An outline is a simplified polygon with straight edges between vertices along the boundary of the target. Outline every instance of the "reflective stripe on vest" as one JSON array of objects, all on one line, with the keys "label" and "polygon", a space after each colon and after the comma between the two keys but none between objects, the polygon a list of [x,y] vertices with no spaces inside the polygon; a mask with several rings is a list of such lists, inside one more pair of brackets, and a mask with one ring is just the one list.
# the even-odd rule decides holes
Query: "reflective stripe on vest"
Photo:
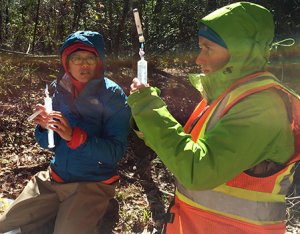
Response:
[{"label": "reflective stripe on vest", "polygon": [[[179,199],[194,207],[213,212],[232,218],[238,219],[247,222],[258,224],[262,223],[267,224],[274,223],[271,221],[277,220],[281,221],[285,219],[285,215],[286,207],[284,202],[285,196],[276,196],[275,201],[257,201],[249,200],[245,198],[235,197],[231,195],[228,195],[233,187],[227,186],[223,187],[223,191],[218,191],[219,187],[217,190],[196,191],[188,190],[180,185],[178,185],[176,193]],[[258,195],[253,195],[252,199],[256,197]],[[225,188],[228,191],[224,192]],[[189,200],[185,199],[189,197]],[[233,193],[236,191],[232,191]],[[236,209],[232,208],[236,207]]]},{"label": "reflective stripe on vest", "polygon": [[[212,190],[203,191],[191,190],[187,189],[177,181],[176,183],[177,187],[176,194],[179,199],[194,207],[209,211],[242,221],[259,225],[280,223],[285,219],[286,206],[285,205],[285,197],[292,182],[292,176],[294,172],[294,164],[300,157],[296,149],[295,156],[285,168],[271,176],[263,178],[253,177],[243,173],[233,179],[225,184],[219,186]],[[192,114],[184,129],[188,131],[193,125],[193,129],[190,131],[193,141],[203,136],[205,131],[214,127],[216,123],[232,106],[245,97],[256,92],[271,88],[275,88],[282,91],[288,95],[292,104],[292,99],[300,99],[294,93],[275,81],[273,74],[266,72],[251,75],[240,80],[232,85],[216,100],[207,108],[200,105],[196,109],[195,113],[202,115],[196,124],[192,123],[196,116]],[[300,136],[295,136],[295,142],[300,142],[296,140]],[[295,117],[293,113],[293,119],[295,123]],[[201,113],[204,109],[206,113]],[[269,185],[264,188],[264,184]]]}]

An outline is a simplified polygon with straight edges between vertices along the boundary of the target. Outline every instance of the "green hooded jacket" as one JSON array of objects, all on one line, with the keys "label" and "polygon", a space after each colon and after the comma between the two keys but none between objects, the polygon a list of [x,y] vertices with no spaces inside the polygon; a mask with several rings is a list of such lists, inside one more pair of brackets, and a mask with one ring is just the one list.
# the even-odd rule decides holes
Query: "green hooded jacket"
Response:
[{"label": "green hooded jacket", "polygon": [[[188,188],[200,190],[211,189],[233,178],[242,172],[255,166],[265,161],[271,161],[277,164],[283,164],[291,157],[294,151],[294,140],[287,113],[285,104],[278,92],[272,89],[250,95],[232,107],[217,123],[215,127],[205,132],[204,137],[193,142],[190,134],[185,133],[182,125],[170,114],[165,103],[159,96],[160,91],[153,87],[147,87],[135,92],[129,96],[128,101],[132,111],[132,115],[143,139],[147,145],[155,151],[159,157],[180,183]],[[227,65],[222,69],[206,76],[193,76],[191,82],[197,89],[201,90],[210,102],[216,99],[230,84],[246,75],[263,70],[268,60],[270,47],[273,37],[274,26],[272,16],[269,11],[262,7],[252,3],[240,2],[221,8],[200,20],[220,35],[227,45],[231,58]]]}]

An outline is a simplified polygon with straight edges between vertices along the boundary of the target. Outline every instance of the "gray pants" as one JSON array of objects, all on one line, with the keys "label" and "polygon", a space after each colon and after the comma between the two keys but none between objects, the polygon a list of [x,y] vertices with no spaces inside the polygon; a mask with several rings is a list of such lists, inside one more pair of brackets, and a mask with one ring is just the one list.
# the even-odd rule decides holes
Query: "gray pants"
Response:
[{"label": "gray pants", "polygon": [[43,171],[36,174],[30,181],[16,200],[10,206],[0,218],[0,233],[6,232],[20,227],[23,234],[27,233],[39,228],[51,221],[55,219],[54,234],[84,234],[94,233],[97,225],[103,217],[108,207],[110,200],[115,196],[115,185],[106,185],[100,182],[87,182],[69,183],[63,184],[54,182],[50,180],[50,175],[48,171]]}]

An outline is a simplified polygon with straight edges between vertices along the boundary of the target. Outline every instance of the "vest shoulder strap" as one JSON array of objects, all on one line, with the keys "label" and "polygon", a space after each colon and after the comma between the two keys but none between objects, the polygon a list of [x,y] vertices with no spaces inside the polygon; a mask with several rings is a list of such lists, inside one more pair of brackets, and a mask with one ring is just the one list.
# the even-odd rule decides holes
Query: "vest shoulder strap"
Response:
[{"label": "vest shoulder strap", "polygon": [[287,99],[286,105],[290,106],[286,108],[291,110],[291,126],[293,130],[295,142],[295,154],[293,158],[289,162],[289,164],[300,160],[300,96],[290,89],[279,83],[275,77],[271,73],[267,73],[267,74],[247,80],[243,83],[241,83],[230,90],[224,98],[223,100],[226,100],[226,103],[221,107],[220,105],[221,110],[217,119],[215,117],[214,122],[210,121],[209,126],[214,125],[216,121],[228,112],[233,106],[244,98],[251,94],[265,90],[271,88],[275,88],[280,91],[287,96],[286,101]]}]

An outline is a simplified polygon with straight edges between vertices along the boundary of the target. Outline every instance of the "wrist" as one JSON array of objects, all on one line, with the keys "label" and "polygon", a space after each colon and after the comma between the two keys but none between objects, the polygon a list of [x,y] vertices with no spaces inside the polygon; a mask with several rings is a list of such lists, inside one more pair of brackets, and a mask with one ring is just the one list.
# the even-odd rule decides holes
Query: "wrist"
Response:
[{"label": "wrist", "polygon": [[71,127],[71,131],[68,138],[67,137],[66,141],[69,142],[72,140],[73,136],[73,130]]},{"label": "wrist", "polygon": [[37,127],[40,132],[43,132],[47,129],[46,128],[39,124],[37,124]]},{"label": "wrist", "polygon": [[69,148],[74,149],[78,148],[80,145],[84,144],[87,138],[87,133],[82,129],[78,127],[74,127],[72,130],[72,136],[70,141],[67,141],[67,146],[68,144]]}]

